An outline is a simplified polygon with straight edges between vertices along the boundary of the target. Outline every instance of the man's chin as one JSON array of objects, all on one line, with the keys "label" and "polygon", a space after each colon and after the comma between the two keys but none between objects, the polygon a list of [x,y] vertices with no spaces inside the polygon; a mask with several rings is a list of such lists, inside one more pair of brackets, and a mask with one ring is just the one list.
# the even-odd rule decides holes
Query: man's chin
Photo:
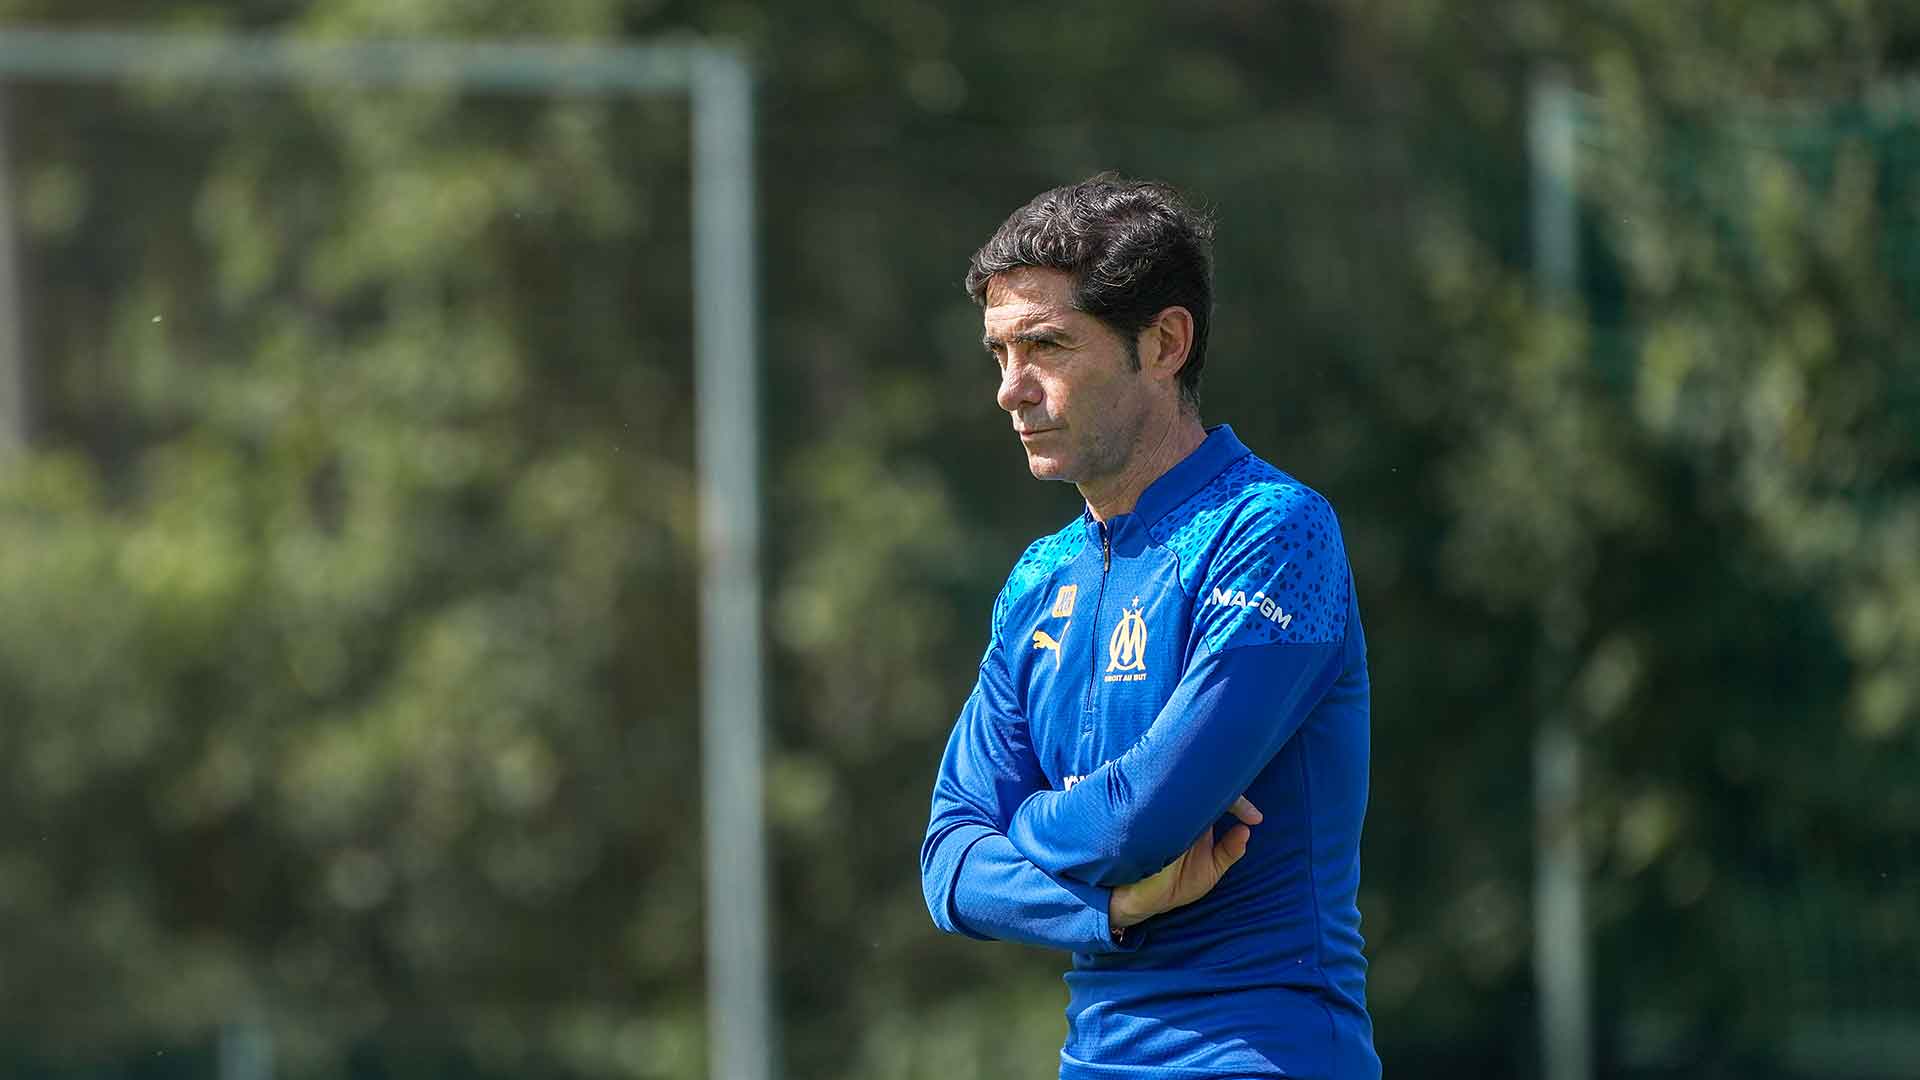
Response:
[{"label": "man's chin", "polygon": [[1029,453],[1028,460],[1030,473],[1037,479],[1065,481],[1069,479],[1065,463],[1051,457]]}]

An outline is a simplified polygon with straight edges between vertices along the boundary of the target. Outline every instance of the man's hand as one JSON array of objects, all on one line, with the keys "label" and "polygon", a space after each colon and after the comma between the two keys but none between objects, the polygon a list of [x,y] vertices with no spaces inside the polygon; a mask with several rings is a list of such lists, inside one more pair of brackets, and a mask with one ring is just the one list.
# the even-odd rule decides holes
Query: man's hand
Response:
[{"label": "man's hand", "polygon": [[1260,812],[1242,795],[1228,809],[1241,823],[1233,826],[1216,842],[1213,828],[1209,827],[1189,849],[1166,867],[1148,878],[1112,889],[1109,906],[1109,923],[1114,928],[1131,927],[1154,915],[1191,903],[1207,894],[1246,852],[1252,826],[1264,820]]}]

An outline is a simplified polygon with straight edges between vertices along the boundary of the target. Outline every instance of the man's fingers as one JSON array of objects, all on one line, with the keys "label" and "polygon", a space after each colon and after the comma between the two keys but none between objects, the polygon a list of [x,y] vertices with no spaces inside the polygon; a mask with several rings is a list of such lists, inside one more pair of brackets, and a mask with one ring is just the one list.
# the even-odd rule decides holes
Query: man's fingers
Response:
[{"label": "man's fingers", "polygon": [[1242,857],[1246,852],[1250,837],[1250,829],[1245,825],[1234,825],[1214,845],[1212,854],[1217,873],[1222,874]]},{"label": "man's fingers", "polygon": [[1246,826],[1259,825],[1263,820],[1263,815],[1243,794],[1231,804],[1227,811]]}]

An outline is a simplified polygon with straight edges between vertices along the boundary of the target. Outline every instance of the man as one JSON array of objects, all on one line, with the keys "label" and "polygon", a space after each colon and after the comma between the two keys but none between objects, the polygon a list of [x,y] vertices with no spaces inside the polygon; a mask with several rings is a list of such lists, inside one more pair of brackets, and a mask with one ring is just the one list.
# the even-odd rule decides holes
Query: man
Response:
[{"label": "man", "polygon": [[993,606],[990,642],[941,764],[920,864],[933,921],[945,931],[1073,951],[1061,1078],[1374,1078],[1380,1074],[1367,1011],[1356,895],[1368,773],[1368,681],[1359,613],[1338,525],[1325,499],[1250,453],[1227,427],[1203,428],[1196,399],[1212,305],[1210,224],[1167,187],[1104,175],[1042,194],[1012,215],[972,259],[966,287],[984,309],[985,345],[1000,367],[997,402],[1010,416],[1034,477],[1074,482],[1087,505],[1077,521],[1028,547]]}]

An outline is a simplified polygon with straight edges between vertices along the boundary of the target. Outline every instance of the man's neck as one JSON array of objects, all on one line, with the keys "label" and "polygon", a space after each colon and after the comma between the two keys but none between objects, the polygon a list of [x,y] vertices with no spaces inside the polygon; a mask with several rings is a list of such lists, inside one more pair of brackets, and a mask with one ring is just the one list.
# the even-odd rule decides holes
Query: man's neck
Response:
[{"label": "man's neck", "polygon": [[1094,519],[1103,522],[1132,511],[1143,493],[1152,483],[1186,458],[1205,441],[1206,432],[1197,415],[1182,407],[1145,439],[1123,468],[1111,477],[1078,486]]}]

